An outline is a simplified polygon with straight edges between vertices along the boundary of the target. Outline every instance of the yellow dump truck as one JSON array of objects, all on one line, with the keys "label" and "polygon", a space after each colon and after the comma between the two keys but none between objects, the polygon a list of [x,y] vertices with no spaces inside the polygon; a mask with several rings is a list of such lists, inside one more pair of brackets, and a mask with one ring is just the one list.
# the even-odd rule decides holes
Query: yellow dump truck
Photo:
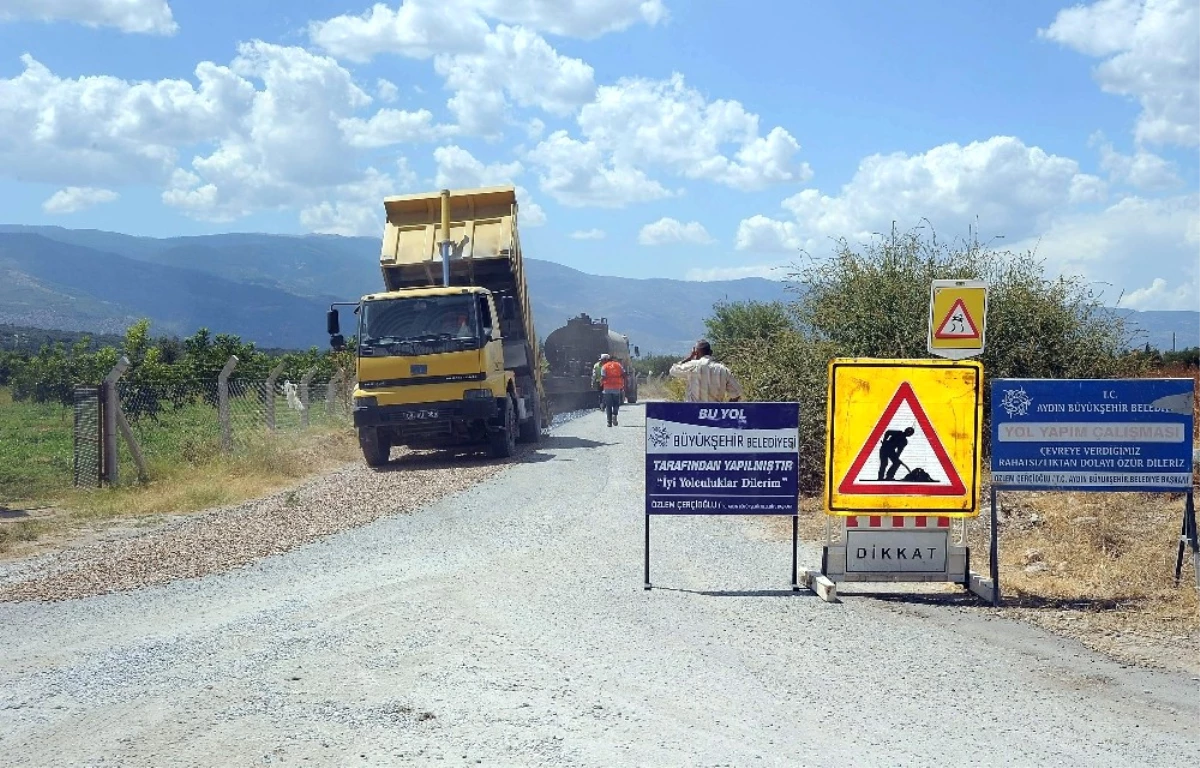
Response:
[{"label": "yellow dump truck", "polygon": [[[365,460],[371,467],[387,463],[392,446],[402,445],[419,448],[485,445],[497,458],[513,455],[517,442],[538,442],[550,416],[544,400],[540,351],[531,311],[519,237],[515,188],[507,186],[388,197],[384,201],[386,219],[380,262],[385,290],[362,296],[355,305],[357,386],[354,392],[353,418]],[[326,320],[333,349],[345,349],[336,305],[332,305]]]}]

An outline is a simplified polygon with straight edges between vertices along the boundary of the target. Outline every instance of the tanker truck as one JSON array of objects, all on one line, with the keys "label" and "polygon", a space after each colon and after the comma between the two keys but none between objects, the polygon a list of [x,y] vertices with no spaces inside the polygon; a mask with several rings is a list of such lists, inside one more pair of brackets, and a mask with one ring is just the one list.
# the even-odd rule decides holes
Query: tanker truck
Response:
[{"label": "tanker truck", "polygon": [[600,393],[592,384],[593,367],[602,353],[608,353],[622,363],[628,374],[624,397],[630,404],[637,401],[637,377],[633,364],[628,337],[610,330],[607,318],[593,319],[585,312],[569,319],[566,325],[555,330],[546,337],[544,347],[549,370],[545,380],[548,401],[556,411],[598,406]]},{"label": "tanker truck", "polygon": [[550,417],[544,398],[540,353],[532,316],[518,231],[518,208],[514,186],[504,186],[385,197],[386,218],[380,260],[384,290],[364,295],[356,302],[334,302],[326,318],[332,348],[345,349],[337,305],[353,305],[356,318],[355,354],[357,382],[353,397],[353,418],[366,464],[375,467],[388,463],[391,447],[432,448],[479,445],[496,457],[512,456],[518,442],[537,443]]}]

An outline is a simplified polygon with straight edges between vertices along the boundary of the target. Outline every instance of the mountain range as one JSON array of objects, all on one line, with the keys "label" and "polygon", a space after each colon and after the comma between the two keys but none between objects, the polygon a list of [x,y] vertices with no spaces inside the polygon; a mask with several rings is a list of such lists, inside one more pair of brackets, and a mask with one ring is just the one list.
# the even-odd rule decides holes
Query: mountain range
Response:
[{"label": "mountain range", "polygon": [[[236,334],[265,348],[303,348],[327,345],[323,315],[330,302],[352,300],[380,285],[378,238],[311,235],[228,234],[169,238],[136,237],[112,232],[0,224],[0,323],[55,329],[119,333],[138,318],[149,317],[153,334],[189,335],[200,327]],[[643,354],[685,352],[702,332],[715,302],[784,299],[790,295],[783,283],[759,278],[706,282],[665,279],[637,279],[592,275],[552,262],[526,258],[535,323],[542,338],[581,312],[608,318],[611,329],[627,335]],[[1116,310],[1128,314],[1141,332],[1137,341],[1165,349],[1200,346],[1200,312]]]},{"label": "mountain range", "polygon": [[[324,314],[330,302],[351,300],[380,286],[378,239],[363,237],[233,234],[158,239],[91,230],[0,225],[0,323],[69,330],[120,332],[139,317],[150,317],[155,334],[189,334],[203,325],[213,331],[234,333],[263,347],[325,347]],[[706,283],[664,279],[639,280],[591,275],[553,262],[526,259],[535,323],[542,338],[580,312],[609,319],[611,329],[627,335],[643,354],[685,352],[704,331],[703,321],[718,300],[772,300],[786,297],[782,283],[756,278]]]}]

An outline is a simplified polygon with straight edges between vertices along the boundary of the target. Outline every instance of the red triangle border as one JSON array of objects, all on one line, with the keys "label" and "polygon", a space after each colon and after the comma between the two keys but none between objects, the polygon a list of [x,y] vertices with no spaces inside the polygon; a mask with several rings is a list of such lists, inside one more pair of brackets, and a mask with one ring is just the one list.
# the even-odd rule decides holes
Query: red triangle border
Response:
[{"label": "red triangle border", "polygon": [[[958,298],[954,303],[938,325],[934,335],[937,339],[962,341],[975,339],[976,340],[980,339],[980,332],[973,319],[962,298]],[[963,335],[945,334],[941,331],[945,326],[957,307],[961,307],[965,318],[972,331],[972,335]]]},{"label": "red triangle border", "polygon": [[[966,488],[920,403],[910,383],[904,380],[899,387],[844,478],[838,486],[838,492],[845,495],[857,494],[882,496],[897,495],[953,496],[965,493]],[[903,401],[907,401],[916,419],[949,481],[949,486],[931,486],[927,483],[893,484],[888,486],[861,484],[856,480],[863,467],[871,457],[878,442]]]}]

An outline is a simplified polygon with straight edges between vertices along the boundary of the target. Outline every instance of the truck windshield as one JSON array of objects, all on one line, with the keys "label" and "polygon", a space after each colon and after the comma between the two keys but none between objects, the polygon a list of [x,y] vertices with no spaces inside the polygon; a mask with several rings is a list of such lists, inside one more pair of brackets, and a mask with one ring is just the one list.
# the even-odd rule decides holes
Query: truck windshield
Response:
[{"label": "truck windshield", "polygon": [[360,348],[366,354],[412,355],[445,352],[478,347],[479,337],[474,298],[470,295],[441,296],[385,299],[364,302],[361,313]]}]

